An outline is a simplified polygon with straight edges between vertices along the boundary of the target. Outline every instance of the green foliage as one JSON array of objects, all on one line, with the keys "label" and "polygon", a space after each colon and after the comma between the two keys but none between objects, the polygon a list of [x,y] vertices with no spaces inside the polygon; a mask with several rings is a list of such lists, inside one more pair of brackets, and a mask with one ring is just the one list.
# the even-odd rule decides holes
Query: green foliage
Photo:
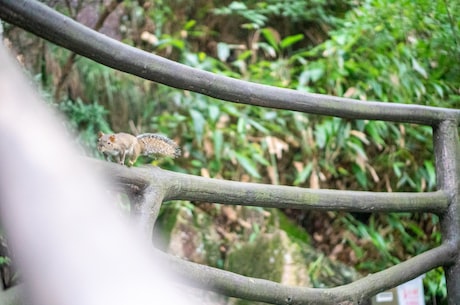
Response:
[{"label": "green foliage", "polygon": [[460,54],[458,47],[458,24],[451,24],[447,11],[456,12],[460,5],[459,1],[444,2],[436,1],[399,1],[369,0],[347,14],[338,30],[330,32],[331,39],[315,48],[304,53],[307,63],[304,67],[304,71],[314,70],[320,77],[313,79],[299,79],[299,87],[319,87],[328,88],[327,94],[340,95],[361,99],[375,99],[381,101],[387,101],[459,108],[458,87],[460,80],[460,66],[449,64],[452,58],[458,58]]},{"label": "green foliage", "polygon": [[[391,213],[386,215],[380,214],[375,214],[371,215],[366,225],[348,213],[345,217],[339,218],[340,225],[345,227],[354,235],[344,234],[344,241],[353,249],[355,254],[360,262],[357,267],[370,273],[374,273],[396,264],[406,259],[422,253],[430,249],[433,243],[438,244],[441,239],[441,234],[437,228],[439,219],[436,215],[430,214],[420,214],[412,215],[408,213]],[[425,293],[427,304],[431,303],[436,304],[437,300],[441,300],[445,299],[447,294],[444,274],[442,268],[438,268],[428,272],[424,279]]]},{"label": "green foliage", "polygon": [[305,232],[298,224],[294,222],[290,219],[284,214],[280,213],[277,213],[277,219],[279,222],[279,228],[286,232],[290,238],[291,238],[295,241],[297,240],[304,243],[311,244],[311,239],[310,235]]},{"label": "green foliage", "polygon": [[[446,300],[447,298],[447,294],[446,281],[444,275],[443,268],[436,268],[426,274],[426,276],[424,279],[424,289],[426,297],[427,304],[447,304]],[[436,301],[440,299],[442,301]]]},{"label": "green foliage", "polygon": [[11,258],[6,256],[0,256],[0,266],[4,266],[5,265],[9,266],[11,263]]},{"label": "green foliage", "polygon": [[214,13],[218,15],[235,15],[243,17],[246,20],[250,22],[248,23],[242,24],[242,27],[250,29],[258,29],[266,25],[266,23],[268,20],[267,16],[262,11],[258,10],[249,9],[247,5],[242,2],[234,1],[227,6],[219,9],[215,9]]},{"label": "green foliage", "polygon": [[311,21],[324,21],[330,23],[334,22],[334,10],[341,11],[350,5],[351,1],[334,1],[316,0],[312,1],[294,0],[285,1],[269,0],[264,1],[247,1],[243,2],[235,1],[224,7],[214,9],[214,13],[218,15],[226,15],[242,17],[243,22],[241,26],[248,29],[259,29],[265,27],[278,18],[284,18],[292,23]]},{"label": "green foliage", "polygon": [[[428,244],[430,240],[437,240],[440,236],[440,232],[433,230],[432,236],[426,235],[424,230],[420,226],[420,218],[425,221],[429,220],[438,223],[438,217],[424,214],[415,216],[408,213],[393,213],[386,215],[381,215],[377,214],[371,215],[367,224],[362,223],[349,214],[345,217],[341,218],[341,223],[351,231],[357,239],[349,239],[347,240],[355,250],[359,260],[363,262],[357,267],[370,272],[376,272],[387,268],[404,260],[406,255],[413,256],[417,255],[429,249]],[[369,260],[370,256],[374,256],[378,256],[378,261]]]},{"label": "green foliage", "polygon": [[58,109],[66,115],[70,119],[68,129],[73,133],[79,134],[76,140],[78,144],[85,148],[85,151],[93,155],[99,155],[96,150],[97,135],[98,131],[109,132],[111,131],[106,119],[107,112],[104,107],[96,103],[88,104],[84,104],[81,100],[73,101],[67,100],[57,105]]}]

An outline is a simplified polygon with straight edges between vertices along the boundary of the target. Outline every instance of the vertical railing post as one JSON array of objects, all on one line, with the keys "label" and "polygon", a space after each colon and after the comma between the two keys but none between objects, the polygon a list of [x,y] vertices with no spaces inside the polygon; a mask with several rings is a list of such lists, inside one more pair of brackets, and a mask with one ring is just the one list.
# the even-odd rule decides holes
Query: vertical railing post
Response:
[{"label": "vertical railing post", "polygon": [[447,211],[441,217],[441,228],[443,236],[443,242],[451,244],[456,251],[456,255],[455,264],[444,267],[446,278],[448,297],[448,305],[458,304],[460,297],[460,262],[459,258],[460,242],[460,198],[459,194],[460,186],[460,147],[458,131],[458,122],[452,121],[444,121],[434,128],[434,147],[436,167],[437,185],[438,189],[446,191],[450,199],[450,203]]}]

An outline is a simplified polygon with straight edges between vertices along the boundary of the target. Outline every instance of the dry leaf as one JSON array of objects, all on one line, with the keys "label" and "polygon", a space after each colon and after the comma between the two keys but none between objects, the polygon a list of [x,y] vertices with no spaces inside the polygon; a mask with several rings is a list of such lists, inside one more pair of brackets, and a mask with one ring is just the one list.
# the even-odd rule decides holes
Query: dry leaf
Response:
[{"label": "dry leaf", "polygon": [[270,154],[275,154],[277,157],[277,159],[281,159],[283,150],[288,151],[289,145],[285,142],[278,138],[270,136],[264,137],[267,144],[268,150]]},{"label": "dry leaf", "polygon": [[203,168],[201,168],[200,173],[201,171],[201,176],[206,178],[210,178],[210,174],[208,170],[209,169]]},{"label": "dry leaf", "polygon": [[299,172],[299,173],[303,171],[304,167],[304,163],[303,162],[295,161],[293,163],[294,168]]},{"label": "dry leaf", "polygon": [[358,90],[354,87],[349,87],[351,88],[348,88],[344,94],[344,97],[349,98],[355,95],[355,94]]},{"label": "dry leaf", "polygon": [[315,169],[314,169],[311,174],[310,177],[310,188],[313,189],[318,189],[320,188],[318,175]]},{"label": "dry leaf", "polygon": [[352,130],[351,129],[350,134],[356,137],[361,140],[361,141],[367,145],[370,143],[368,139],[367,138],[366,134],[360,131],[356,130]]},{"label": "dry leaf", "polygon": [[273,166],[268,166],[267,169],[267,173],[269,177],[271,184],[272,184],[276,185],[280,183],[278,183],[278,178],[276,174],[275,169]]}]

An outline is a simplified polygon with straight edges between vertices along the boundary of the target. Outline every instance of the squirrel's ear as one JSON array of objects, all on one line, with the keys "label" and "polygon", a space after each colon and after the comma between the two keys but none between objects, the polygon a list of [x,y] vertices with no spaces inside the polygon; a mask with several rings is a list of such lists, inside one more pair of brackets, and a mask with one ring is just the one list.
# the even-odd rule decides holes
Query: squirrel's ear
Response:
[{"label": "squirrel's ear", "polygon": [[115,142],[116,138],[115,135],[111,135],[109,138],[110,142]]},{"label": "squirrel's ear", "polygon": [[97,135],[98,135],[98,138],[100,138],[105,134],[101,131],[99,131]]}]

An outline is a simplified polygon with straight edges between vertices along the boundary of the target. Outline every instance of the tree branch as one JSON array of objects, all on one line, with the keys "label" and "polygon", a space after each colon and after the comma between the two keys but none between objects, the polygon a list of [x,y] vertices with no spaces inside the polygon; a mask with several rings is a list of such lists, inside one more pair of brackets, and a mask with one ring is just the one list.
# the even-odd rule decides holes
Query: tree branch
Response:
[{"label": "tree branch", "polygon": [[150,238],[152,234],[155,223],[160,211],[161,206],[164,198],[164,192],[154,187],[149,187],[144,191],[144,195],[140,198],[142,199],[134,203],[132,209],[132,213],[138,223],[138,226],[144,234],[146,236]]},{"label": "tree branch", "polygon": [[234,273],[185,261],[169,255],[163,255],[171,270],[189,283],[193,283],[198,287],[206,287],[210,290],[232,297],[242,298],[248,300],[277,304],[301,305],[326,305],[344,303],[358,304],[380,292],[394,287],[415,278],[432,269],[440,266],[453,263],[456,258],[456,249],[451,245],[446,244],[430,250],[397,265],[349,284],[333,288],[324,289],[289,286],[266,280],[242,276]]},{"label": "tree branch", "polygon": [[335,116],[353,119],[369,119],[422,124],[434,126],[445,120],[452,120],[458,125],[460,121],[460,110],[393,103],[366,102],[350,99],[310,93],[252,83],[215,74],[186,66],[129,46],[90,29],[36,1],[28,0],[19,1],[13,0],[0,0],[0,17],[6,21],[23,28],[39,36],[102,64],[147,79],[173,87],[196,92],[227,101],[273,108],[292,110],[316,114]]},{"label": "tree branch", "polygon": [[[443,242],[452,244],[455,248],[460,249],[460,144],[457,126],[449,122],[443,122],[434,129],[434,141],[437,185],[438,189],[444,190],[449,196],[449,205],[447,211],[441,215],[440,219]],[[457,258],[456,264],[445,268],[446,283],[448,294],[448,304],[456,304],[460,298],[460,260]]]},{"label": "tree branch", "polygon": [[200,177],[168,171],[152,166],[145,166],[137,168],[129,168],[108,162],[94,161],[112,177],[117,177],[123,180],[118,182],[127,186],[136,185],[140,188],[144,188],[149,185],[164,191],[164,200],[186,200],[227,204],[255,206],[274,208],[287,208],[311,210],[336,210],[354,212],[432,212],[439,214],[445,211],[448,205],[448,197],[445,191],[441,191],[422,193],[382,193],[359,191],[350,191],[318,189],[308,189],[298,187],[239,182]]}]

